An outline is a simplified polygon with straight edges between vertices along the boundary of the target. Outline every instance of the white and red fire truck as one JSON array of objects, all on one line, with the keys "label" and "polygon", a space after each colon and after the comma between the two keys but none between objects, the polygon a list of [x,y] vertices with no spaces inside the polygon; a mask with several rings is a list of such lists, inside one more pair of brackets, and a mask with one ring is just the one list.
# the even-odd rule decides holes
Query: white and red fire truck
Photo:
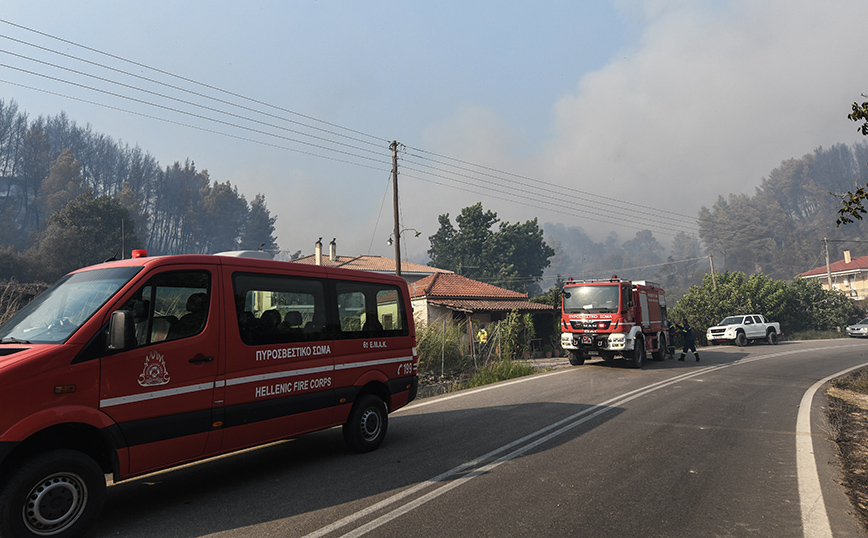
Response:
[{"label": "white and red fire truck", "polygon": [[667,353],[667,330],[665,292],[660,285],[646,281],[628,281],[614,276],[610,279],[574,281],[570,279],[563,287],[562,295],[561,346],[568,351],[571,365],[581,365],[588,357],[597,356],[608,361],[620,356],[630,361],[633,367],[641,368],[648,353],[656,360],[663,360]]}]

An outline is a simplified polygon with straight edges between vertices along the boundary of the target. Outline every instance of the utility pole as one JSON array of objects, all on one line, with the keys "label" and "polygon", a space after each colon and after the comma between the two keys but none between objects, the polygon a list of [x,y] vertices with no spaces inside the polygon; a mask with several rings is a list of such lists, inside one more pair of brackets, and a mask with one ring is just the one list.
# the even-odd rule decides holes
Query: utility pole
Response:
[{"label": "utility pole", "polygon": [[716,275],[713,262],[713,254],[710,254],[709,256],[711,272],[712,276],[713,284],[713,289],[716,290]]},{"label": "utility pole", "polygon": [[832,288],[832,284],[830,264],[829,250],[828,243],[828,239],[824,237],[825,257],[827,273],[827,278],[828,288],[831,292]]},{"label": "utility pole", "polygon": [[396,267],[395,272],[397,276],[401,276],[401,262],[400,235],[398,191],[398,168],[397,151],[398,145],[397,141],[393,141],[390,145],[392,152],[392,167],[393,189],[394,228],[394,235],[395,257]]}]

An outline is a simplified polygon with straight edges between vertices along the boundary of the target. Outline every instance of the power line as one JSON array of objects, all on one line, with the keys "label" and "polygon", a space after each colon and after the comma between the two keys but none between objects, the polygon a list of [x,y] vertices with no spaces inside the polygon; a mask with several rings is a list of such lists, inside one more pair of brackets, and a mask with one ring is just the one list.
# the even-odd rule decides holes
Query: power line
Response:
[{"label": "power line", "polygon": [[[358,142],[376,145],[378,143],[350,136],[266,112],[194,91],[116,68],[95,62],[59,51],[0,34],[0,38],[4,38],[31,47],[112,71],[121,74],[152,83],[231,106],[309,128],[330,134],[350,139]],[[2,52],[48,65],[82,74],[90,77],[105,79],[52,64],[7,51],[3,50]],[[132,87],[138,90],[145,91],[140,88]],[[121,84],[113,81],[108,81],[113,83]]]},{"label": "power line", "polygon": [[[494,168],[476,164],[466,161],[431,152],[419,148],[409,147],[408,149],[430,154],[440,158],[452,160],[462,164],[472,166],[525,180],[537,182],[544,185],[562,190],[566,190],[587,196],[591,196],[617,203],[616,207],[620,207],[623,205],[629,205],[672,215],[678,217],[674,220],[684,220],[679,213],[650,207],[585,191],[552,183],[546,182],[529,177],[500,170]],[[447,164],[432,159],[430,160],[443,164]],[[426,158],[422,156],[415,156],[421,158]]]},{"label": "power line", "polygon": [[248,131],[259,134],[273,137],[317,148],[363,159],[376,160],[370,157],[354,154],[345,151],[316,144],[275,134],[245,126],[213,118],[171,107],[120,94],[74,82],[12,66],[6,64],[0,63],[0,67],[4,67],[47,79],[108,95],[122,99],[166,110],[167,111],[185,115]]},{"label": "power line", "polygon": [[[459,190],[486,197],[515,203],[519,203],[525,206],[574,217],[578,217],[611,225],[613,224],[638,231],[648,230],[649,226],[634,226],[627,223],[643,224],[631,219],[622,219],[615,222],[592,217],[585,213],[578,213],[574,211],[565,211],[557,208],[566,206],[550,200],[545,200],[529,199],[544,205],[536,205],[532,203],[528,203],[528,198],[508,198],[503,196],[499,196],[490,192],[482,192],[452,185],[438,181],[421,177],[415,175],[404,173],[403,176],[434,184]],[[654,229],[662,235],[674,236],[682,230],[665,227],[657,227]],[[463,182],[456,181],[458,184]]]},{"label": "power line", "polygon": [[26,85],[0,78],[0,82],[39,92],[96,106],[141,117],[214,134],[278,149],[284,150],[351,165],[382,171],[381,168],[319,154],[279,145],[220,131],[147,114],[105,104]]},{"label": "power line", "polygon": [[[510,186],[498,185],[499,187],[512,190],[524,195],[537,195],[539,191],[550,192],[550,190],[544,189],[522,189]],[[427,173],[435,177],[461,183],[467,183],[460,180],[429,172],[410,167],[405,166],[404,169],[408,169],[416,172]],[[677,231],[681,229],[670,227],[668,223],[655,218],[649,218],[648,221],[655,222],[662,225],[666,229]],[[493,182],[482,179],[475,178],[462,174],[456,174],[460,177],[462,177],[486,184],[493,184]],[[546,203],[562,207],[569,207],[566,201],[552,201],[546,200]],[[622,217],[623,221],[638,223],[644,223],[627,217]],[[591,210],[591,214],[599,216],[607,216],[606,214],[602,214]],[[572,201],[573,205],[581,206],[581,202]],[[647,212],[642,214],[650,215]]]},{"label": "power line", "polygon": [[333,127],[388,143],[389,140],[372,135],[287,109],[239,94],[188,78],[157,68],[131,60],[84,45],[18,24],[0,18],[0,23],[2,23],[71,45],[117,60],[155,72],[202,87],[206,88],[250,102],[324,124]]},{"label": "power line", "polygon": [[[527,205],[528,195],[534,201],[545,205],[531,207],[623,227],[625,222],[640,224],[640,228],[627,224],[627,228],[682,231],[674,226],[687,225],[693,228],[696,224],[674,213],[547,182],[411,147],[413,151],[427,154],[404,153],[412,157],[455,169],[460,173],[417,161],[408,162],[440,172],[435,173],[417,168],[407,167],[411,171],[455,183],[477,187],[479,183],[493,186],[504,191],[500,197],[488,192],[476,192],[412,175],[406,176],[439,185],[475,193],[483,196]],[[0,64],[4,67],[51,80],[180,114],[269,137],[304,145],[328,152],[336,152],[344,156],[386,164],[374,158],[206,116],[194,113],[16,67]],[[357,151],[381,155],[377,151],[277,125],[257,119],[171,96],[7,51],[3,51],[16,57],[155,96],[258,124],[269,129],[277,129]],[[383,142],[388,140],[276,106],[143,64],[1,19],[3,23],[120,61],[240,99]],[[0,36],[15,42],[118,73],[254,113],[263,115],[336,136],[367,144],[372,142],[290,119],[190,90],[7,36]],[[17,86],[199,130],[344,163],[371,168],[360,163],[332,157],[174,121],[57,93],[10,81],[4,81]],[[541,199],[537,196],[540,191],[555,194],[570,192],[615,203],[587,199],[570,203],[558,200]],[[623,216],[613,217],[609,208],[622,209],[625,205],[643,209],[648,211],[633,211],[630,215],[640,214],[650,217],[642,221]],[[426,156],[431,155],[463,165],[459,166]],[[584,205],[594,209],[575,210]],[[666,214],[679,216],[674,219]]]}]

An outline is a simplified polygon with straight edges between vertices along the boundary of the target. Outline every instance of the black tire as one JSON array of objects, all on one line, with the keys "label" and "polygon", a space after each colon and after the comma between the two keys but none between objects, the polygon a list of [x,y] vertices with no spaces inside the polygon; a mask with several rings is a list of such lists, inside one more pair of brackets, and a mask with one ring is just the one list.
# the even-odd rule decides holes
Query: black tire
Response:
[{"label": "black tire", "polygon": [[640,337],[636,337],[634,344],[634,349],[631,354],[630,363],[633,368],[642,368],[645,358],[645,352],[644,339]]},{"label": "black tire", "polygon": [[365,453],[375,450],[383,441],[387,432],[388,416],[386,405],[383,400],[373,394],[364,394],[355,403],[346,422],[343,426],[343,435],[346,443],[353,450],[360,453]]},{"label": "black tire", "polygon": [[776,345],[778,342],[778,337],[777,333],[773,330],[768,332],[767,337],[767,342],[771,345]]},{"label": "black tire", "polygon": [[585,361],[585,355],[579,351],[569,351],[568,359],[571,365],[576,366],[583,365]]},{"label": "black tire", "polygon": [[736,336],[735,342],[737,346],[742,347],[746,346],[748,344],[748,340],[744,332],[739,331]]},{"label": "black tire", "polygon": [[104,472],[95,461],[83,453],[72,450],[54,450],[31,457],[5,479],[0,490],[0,536],[17,538],[36,537],[70,538],[81,536],[97,519],[104,503],[106,487]]},{"label": "black tire", "polygon": [[657,338],[656,344],[658,348],[654,351],[652,351],[652,358],[656,361],[661,361],[665,360],[666,355],[665,351],[667,346],[665,336],[661,332]]}]

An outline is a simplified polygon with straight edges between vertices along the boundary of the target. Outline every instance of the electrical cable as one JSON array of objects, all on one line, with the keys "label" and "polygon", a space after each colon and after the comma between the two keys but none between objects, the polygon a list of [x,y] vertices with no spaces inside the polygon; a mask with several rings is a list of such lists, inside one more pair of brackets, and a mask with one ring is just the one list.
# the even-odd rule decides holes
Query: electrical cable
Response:
[{"label": "electrical cable", "polygon": [[[197,92],[150,78],[78,57],[45,47],[0,34],[0,38],[4,38],[31,47],[112,71],[138,79],[169,88],[238,108],[309,128],[362,143],[376,145],[377,143],[339,133],[273,114]],[[1,52],[66,70],[71,71],[102,80],[107,80],[100,77],[80,72],[67,68],[0,49]],[[132,87],[137,90],[146,91],[137,87]],[[110,82],[117,84],[121,83],[108,80]]]},{"label": "electrical cable", "polygon": [[[525,176],[508,172],[458,159],[431,152],[418,148],[408,146],[409,149],[426,153],[442,158],[453,160],[460,163],[496,172],[500,174],[511,176],[521,179],[538,182],[555,188],[564,189],[581,194],[595,197],[623,204],[631,205],[681,217],[681,215],[672,211],[662,210],[625,201],[597,194],[559,185],[538,180]],[[423,158],[421,155],[416,157]],[[435,162],[439,162],[432,159],[431,160]]]},{"label": "electrical cable", "polygon": [[[683,231],[666,225],[679,221],[685,224],[691,224],[695,226],[695,221],[689,221],[675,213],[603,196],[538,180],[528,177],[476,164],[431,152],[419,148],[409,147],[411,150],[466,165],[531,182],[533,186],[514,180],[456,165],[422,155],[407,152],[408,147],[406,145],[402,154],[474,174],[491,178],[496,181],[491,181],[444,169],[423,162],[407,161],[412,164],[433,169],[443,173],[495,186],[501,189],[515,191],[522,194],[536,194],[540,191],[559,194],[563,191],[578,193],[587,196],[611,201],[616,203],[601,202],[590,200],[584,200],[580,202],[574,202],[575,205],[591,205],[595,204],[620,209],[624,204],[656,212],[654,214],[644,211],[633,212],[656,218],[650,218],[645,221],[641,221],[620,217],[616,220],[608,214],[585,210],[583,213],[567,212],[551,208],[552,204],[568,210],[572,207],[561,202],[555,202],[533,198],[538,203],[546,204],[547,207],[532,206],[545,210],[553,211],[563,214],[610,224],[621,225],[625,221],[643,225],[642,228],[627,225],[628,228],[642,229],[654,228],[656,230],[664,229],[674,231]],[[342,130],[383,142],[388,142],[388,140],[299,113],[279,107],[207,84],[140,63],[33,29],[6,20],[0,19],[0,22],[86,50],[183,81],[253,103],[310,120]],[[354,158],[374,161],[381,164],[386,164],[379,160],[326,146],[280,135],[260,129],[256,129],[162,105],[104,90],[19,68],[0,63],[0,66],[63,83],[146,105],[156,107],[175,113],[182,114],[207,121],[215,122],[229,127],[246,130],[264,136],[273,137],[294,143],[307,145],[328,152],[335,152]],[[377,154],[376,151],[360,147],[304,132],[295,130],[208,106],[137,87],[117,81],[54,64],[7,51],[2,51],[19,58],[75,73],[84,76],[97,79],[107,83],[119,85],[126,88],[182,103],[186,105],[198,107],[220,114],[225,114],[241,120],[253,122],[270,128],[288,131],[294,134],[313,138],[322,142],[346,147],[358,151]],[[48,52],[115,72],[200,97],[212,100],[225,105],[237,107],[246,111],[264,115],[327,133],[333,136],[344,137],[357,142],[368,144],[375,144],[372,142],[271,114],[266,112],[213,97],[197,92],[112,67],[24,41],[0,34],[1,37]],[[217,134],[277,148],[284,149],[335,161],[369,168],[380,169],[351,161],[332,158],[311,152],[301,151],[294,148],[263,142],[245,137],[225,133],[184,123],[157,117],[74,97],[69,96],[9,81],[3,81],[17,86],[71,99],[145,117]],[[487,197],[491,197],[515,203],[526,203],[526,198],[512,199],[521,195],[512,193],[502,193],[509,198],[495,196],[488,192],[481,193],[410,175],[406,176],[439,185],[475,193]],[[425,175],[436,177],[459,184],[469,184],[464,181],[412,167],[405,167],[410,170]],[[503,183],[537,189],[532,192]],[[594,218],[588,215],[611,217],[607,220]],[[677,218],[666,217],[663,213],[679,216]],[[648,226],[648,222],[657,222],[658,226]],[[673,222],[663,222],[658,218],[668,219]],[[551,188],[540,188],[539,185],[544,185]],[[672,235],[665,232],[661,232],[667,235]],[[471,185],[479,188],[479,185]]]},{"label": "electrical cable", "polygon": [[382,168],[319,154],[298,149],[279,145],[228,133],[147,114],[88,100],[11,81],[0,78],[0,82],[39,92],[96,106],[171,124],[178,126],[227,137],[243,141],[283,150],[295,152],[301,154],[375,170],[382,172]]},{"label": "electrical cable", "polygon": [[357,158],[370,160],[380,162],[370,157],[359,155],[336,149],[264,131],[240,125],[167,106],[149,102],[144,100],[120,94],[74,82],[12,66],[6,64],[0,63],[0,67],[4,67],[51,80],[119,98],[181,114],[232,127],[305,145],[328,151],[332,151]]},{"label": "electrical cable", "polygon": [[191,79],[112,54],[56,36],[15,23],[1,18],[0,23],[2,23],[71,45],[117,60],[199,86],[277,110],[333,127],[388,143],[390,141],[385,139],[310,116],[277,106]]}]

